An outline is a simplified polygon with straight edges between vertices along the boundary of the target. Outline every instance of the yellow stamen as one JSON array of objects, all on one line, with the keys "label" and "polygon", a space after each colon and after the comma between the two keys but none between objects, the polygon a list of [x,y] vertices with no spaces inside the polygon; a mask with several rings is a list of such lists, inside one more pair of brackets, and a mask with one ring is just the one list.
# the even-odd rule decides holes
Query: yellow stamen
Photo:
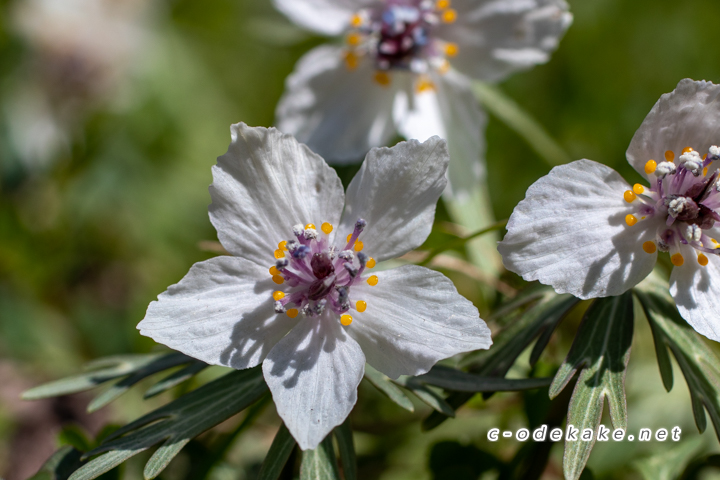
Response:
[{"label": "yellow stamen", "polygon": [[647,162],[646,163],[644,168],[647,175],[654,173],[657,167],[657,163],[653,160],[652,159]]},{"label": "yellow stamen", "polygon": [[671,162],[674,160],[675,155],[673,151],[669,150],[665,152],[664,156],[666,160],[666,161]]},{"label": "yellow stamen", "polygon": [[367,282],[370,286],[374,286],[378,284],[378,277],[375,275],[371,275],[367,280]]},{"label": "yellow stamen", "polygon": [[698,256],[698,263],[702,266],[707,266],[707,265],[709,261],[707,257],[702,253],[701,252]]},{"label": "yellow stamen", "polygon": [[633,187],[633,192],[637,195],[644,193],[644,187],[640,184],[635,184]]},{"label": "yellow stamen", "polygon": [[437,71],[442,75],[446,74],[449,70],[450,68],[450,64],[447,60],[443,60],[443,62],[438,66]]},{"label": "yellow stamen", "polygon": [[439,10],[443,10],[449,8],[451,3],[450,0],[437,0],[436,4],[436,8]]},{"label": "yellow stamen", "polygon": [[367,307],[367,303],[364,301],[361,300],[356,302],[356,310],[361,313],[365,311]]},{"label": "yellow stamen", "polygon": [[276,275],[280,275],[282,273],[275,267],[277,266],[273,266],[269,268],[269,273],[274,276]]},{"label": "yellow stamen", "polygon": [[278,249],[276,251],[275,249],[274,255],[276,259],[284,258],[285,257],[285,253],[282,250]]},{"label": "yellow stamen", "polygon": [[272,278],[273,282],[279,285],[284,283],[284,279],[283,277],[278,275],[274,275]]},{"label": "yellow stamen", "polygon": [[656,251],[656,246],[654,242],[651,241],[647,241],[643,243],[642,247],[645,252],[649,254],[655,253]]},{"label": "yellow stamen", "polygon": [[448,9],[442,12],[442,21],[445,23],[452,23],[456,21],[457,17],[457,12],[452,9]]},{"label": "yellow stamen", "polygon": [[298,313],[299,313],[297,309],[293,308],[286,311],[286,315],[291,318],[293,318],[297,317]]},{"label": "yellow stamen", "polygon": [[321,230],[326,234],[330,234],[333,230],[333,226],[329,223],[328,222],[324,222],[321,226]]},{"label": "yellow stamen", "polygon": [[346,241],[349,242],[351,240],[352,236],[352,234],[348,234],[347,239]]},{"label": "yellow stamen", "polygon": [[686,147],[682,149],[682,154],[685,154],[693,151],[693,148],[691,147]]},{"label": "yellow stamen", "polygon": [[275,291],[273,294],[273,299],[276,301],[278,301],[284,298],[285,297],[285,293],[281,291]]},{"label": "yellow stamen", "polygon": [[287,241],[284,240],[284,241],[279,242],[278,246],[278,250],[279,249],[283,251],[287,251]]},{"label": "yellow stamen", "polygon": [[362,38],[360,34],[353,32],[349,34],[348,34],[346,38],[346,41],[349,45],[353,46],[357,46],[360,42]]},{"label": "yellow stamen", "polygon": [[445,46],[445,54],[448,56],[452,57],[456,56],[459,52],[459,48],[457,44],[455,43],[447,43]]},{"label": "yellow stamen", "polygon": [[315,225],[311,223],[309,223],[305,226],[305,230],[312,229],[316,229]]},{"label": "yellow stamen", "polygon": [[707,158],[708,153],[707,155],[707,153],[703,155],[703,160],[706,160]]},{"label": "yellow stamen", "polygon": [[422,92],[435,90],[435,86],[433,82],[425,78],[420,78],[417,83],[416,88],[417,93],[422,93]]},{"label": "yellow stamen", "polygon": [[624,198],[626,202],[631,203],[637,198],[634,192],[630,190],[628,190],[624,192]]},{"label": "yellow stamen", "polygon": [[703,176],[707,176],[708,168],[709,167],[704,167],[703,170]]},{"label": "yellow stamen", "polygon": [[629,226],[634,226],[637,222],[638,221],[637,219],[634,215],[630,214],[628,214],[625,218],[626,224]]},{"label": "yellow stamen", "polygon": [[345,64],[347,69],[353,71],[351,70],[355,70],[358,66],[358,58],[356,54],[352,52],[347,52],[345,55]]},{"label": "yellow stamen", "polygon": [[351,25],[354,27],[359,27],[361,24],[362,26],[363,21],[362,17],[358,14],[354,14],[351,19]]},{"label": "yellow stamen", "polygon": [[367,262],[366,265],[367,268],[372,269],[376,264],[376,263],[375,259],[371,257]]},{"label": "yellow stamen", "polygon": [[718,241],[714,239],[711,239],[712,243],[716,245],[718,245]]},{"label": "yellow stamen", "polygon": [[356,240],[354,247],[355,251],[359,252],[363,250],[364,246],[363,242],[359,240]]},{"label": "yellow stamen", "polygon": [[378,84],[384,87],[390,85],[391,81],[391,79],[388,73],[381,71],[377,71],[374,76],[374,81]]},{"label": "yellow stamen", "polygon": [[343,326],[348,326],[352,323],[353,319],[351,315],[347,314],[341,315],[340,320],[340,321]]},{"label": "yellow stamen", "polygon": [[684,260],[683,256],[679,253],[677,253],[671,256],[671,263],[675,266],[681,266],[684,264]]}]

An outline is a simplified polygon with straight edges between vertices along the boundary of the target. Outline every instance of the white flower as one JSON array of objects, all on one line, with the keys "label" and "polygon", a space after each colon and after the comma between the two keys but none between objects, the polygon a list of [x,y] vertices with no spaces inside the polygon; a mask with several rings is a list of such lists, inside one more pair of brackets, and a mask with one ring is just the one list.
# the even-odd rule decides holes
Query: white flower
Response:
[{"label": "white flower", "polygon": [[392,378],[425,373],[439,360],[463,352],[490,347],[490,333],[473,304],[458,294],[451,281],[438,272],[412,265],[375,272],[376,263],[397,257],[421,245],[431,230],[436,202],[444,188],[448,156],[445,142],[436,137],[422,143],[413,141],[371,151],[345,194],[335,171],[304,145],[274,129],[252,128],[242,124],[232,126],[232,145],[214,168],[209,213],[222,245],[234,256],[222,256],[195,264],[187,275],[151,304],[139,328],[142,334],[207,363],[243,369],[263,363],[263,372],[280,415],[302,449],[312,449],[349,414],[357,398],[357,387],[363,376],[365,361]]},{"label": "white flower", "polygon": [[385,144],[399,133],[407,138],[426,139],[436,134],[448,140],[452,161],[449,171],[451,193],[466,194],[484,177],[484,130],[487,119],[470,90],[471,79],[498,81],[512,72],[546,62],[573,19],[564,0],[406,0],[273,0],[276,6],[298,24],[322,34],[345,35],[345,46],[320,46],[309,52],[299,61],[293,74],[287,79],[286,92],[279,103],[276,114],[279,128],[294,135],[333,163],[357,162],[371,148]]},{"label": "white flower", "polygon": [[718,179],[718,146],[720,142],[720,85],[684,79],[672,93],[663,95],[650,112],[634,136],[627,152],[628,162],[649,181],[649,186],[637,184],[631,187],[611,168],[589,160],[581,160],[556,168],[529,188],[525,198],[515,209],[508,224],[508,233],[499,246],[506,267],[529,281],[536,280],[553,286],[558,292],[570,293],[583,299],[621,294],[638,283],[651,272],[656,262],[657,250],[669,252],[674,266],[670,279],[670,291],[682,316],[700,333],[714,340],[720,340],[720,262],[718,244],[720,235],[720,183]]}]

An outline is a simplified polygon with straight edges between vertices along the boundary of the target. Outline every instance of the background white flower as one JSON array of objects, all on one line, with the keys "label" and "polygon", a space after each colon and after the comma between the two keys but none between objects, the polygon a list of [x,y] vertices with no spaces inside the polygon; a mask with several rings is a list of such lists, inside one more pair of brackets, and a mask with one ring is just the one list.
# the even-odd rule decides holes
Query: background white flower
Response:
[{"label": "background white flower", "polygon": [[314,448],[336,426],[343,422],[355,404],[366,361],[389,376],[426,373],[437,361],[461,352],[490,347],[490,332],[473,304],[459,295],[449,279],[431,270],[412,265],[370,273],[376,263],[401,255],[420,245],[431,231],[436,203],[445,186],[448,157],[445,141],[435,137],[423,143],[412,141],[371,151],[345,194],[338,176],[321,158],[290,136],[273,129],[252,128],[240,123],[232,127],[232,144],[213,169],[210,216],[222,244],[233,256],[219,257],[195,264],[186,276],[151,303],[143,321],[138,326],[142,334],[205,362],[242,369],[263,363],[263,372],[281,417],[303,450]]},{"label": "background white flower", "polygon": [[662,96],[648,115],[634,136],[627,152],[628,161],[649,182],[649,186],[629,185],[613,169],[589,160],[582,160],[555,168],[529,188],[526,197],[515,209],[508,224],[508,233],[498,247],[506,267],[529,281],[536,280],[553,286],[557,291],[585,298],[619,295],[638,283],[651,272],[655,264],[658,250],[669,252],[674,266],[670,280],[670,290],[683,317],[700,333],[714,340],[720,340],[720,262],[718,245],[720,213],[720,184],[718,180],[718,162],[720,154],[720,86],[707,82],[684,79],[673,92]]}]

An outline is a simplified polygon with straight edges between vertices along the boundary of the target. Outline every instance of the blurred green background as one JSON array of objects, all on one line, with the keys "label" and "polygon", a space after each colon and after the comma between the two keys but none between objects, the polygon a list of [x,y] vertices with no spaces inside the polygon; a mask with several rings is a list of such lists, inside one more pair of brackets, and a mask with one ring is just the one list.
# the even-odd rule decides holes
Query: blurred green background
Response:
[{"label": "blurred green background", "polygon": [[[99,11],[86,19],[71,13],[77,2],[0,1],[0,476],[12,480],[30,476],[53,450],[62,423],[80,423],[92,436],[105,422],[125,422],[154,406],[135,393],[90,417],[82,413],[87,397],[32,403],[19,401],[19,392],[35,384],[77,371],[85,361],[105,355],[149,351],[154,344],[135,330],[149,302],[184,275],[193,263],[213,256],[200,242],[217,239],[208,219],[210,168],[227,149],[230,123],[270,126],[285,78],[303,53],[323,41],[293,26],[265,0],[124,0],[96,0]],[[548,64],[513,76],[500,87],[536,118],[574,159],[589,158],[616,168],[630,183],[640,179],[623,156],[633,134],[657,99],[686,77],[720,82],[720,44],[716,37],[720,8],[718,0],[570,0],[575,22]],[[354,416],[362,478],[403,479],[491,479],[489,453],[506,461],[522,446],[514,441],[487,442],[486,431],[493,426],[519,428],[531,424],[534,413],[548,407],[545,392],[496,395],[486,402],[478,397],[453,420],[431,432],[421,434],[418,421],[427,411],[405,414],[365,384]],[[649,328],[638,318],[628,380],[630,428],[681,426],[694,452],[718,451],[713,428],[700,437],[694,426],[687,389],[678,373],[673,392],[665,393],[658,375]],[[515,132],[493,117],[487,129],[489,186],[496,218],[507,218],[529,185],[550,169]],[[238,440],[224,462],[211,472],[212,478],[253,478],[276,429],[277,419],[270,407],[251,431]],[[641,478],[630,462],[653,455],[661,458],[678,445],[625,443],[597,445],[589,464],[596,478]],[[539,366],[550,375],[566,354],[578,321],[565,321]],[[448,271],[462,293],[477,298],[475,280],[465,272]],[[561,445],[557,444],[542,479],[561,479]],[[125,478],[141,478],[142,463],[133,461],[124,470]],[[183,455],[165,474],[166,478],[183,478]],[[506,284],[519,286],[516,276],[505,275]],[[439,209],[437,232],[447,220]],[[526,358],[514,373],[527,372]],[[436,232],[430,241],[441,242],[444,234]],[[44,4],[65,5],[55,11]]]}]

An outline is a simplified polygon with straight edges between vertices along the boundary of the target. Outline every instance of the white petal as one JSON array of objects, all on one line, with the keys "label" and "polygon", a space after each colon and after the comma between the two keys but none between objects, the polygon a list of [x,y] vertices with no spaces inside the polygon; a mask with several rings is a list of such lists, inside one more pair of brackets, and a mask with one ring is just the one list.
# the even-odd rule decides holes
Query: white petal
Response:
[{"label": "white petal", "polygon": [[354,319],[347,331],[361,346],[369,364],[393,378],[403,375],[418,375],[426,372],[438,361],[462,352],[489,348],[491,344],[490,331],[473,304],[458,293],[451,281],[442,274],[423,267],[408,265],[376,273],[380,281],[374,287],[363,282],[351,288],[352,301],[365,300],[368,308],[362,313],[354,313]]},{"label": "white petal", "polygon": [[409,75],[403,72],[391,73],[391,84],[383,87],[374,80],[375,68],[371,59],[366,56],[360,59],[356,69],[350,70],[345,64],[343,48],[325,45],[313,49],[297,62],[294,72],[286,79],[286,90],[277,107],[276,114],[278,128],[295,136],[331,163],[359,163],[370,148],[384,145],[393,137],[395,130],[392,120],[393,101],[397,91],[409,81]]},{"label": "white petal", "polygon": [[487,81],[498,81],[514,71],[530,68],[535,65],[547,62],[551,54],[557,47],[561,38],[572,22],[572,16],[568,11],[568,4],[563,0],[453,0],[452,5],[458,14],[456,22],[442,26],[437,32],[437,37],[456,43],[459,48],[458,54],[452,61],[453,66],[462,72],[474,78]]},{"label": "white petal", "polygon": [[318,319],[306,318],[273,348],[263,363],[263,374],[272,394],[278,413],[302,449],[314,449],[334,427],[342,423],[351,411],[357,399],[357,387],[363,377],[365,358],[359,345],[345,333],[335,315],[327,314]]},{"label": "white petal", "polygon": [[521,275],[527,281],[538,280],[553,287],[560,293],[570,293],[582,299],[618,295],[635,285],[650,273],[655,263],[657,253],[646,254],[641,245],[648,240],[654,240],[657,227],[663,223],[661,217],[640,221],[631,228],[624,222],[627,214],[636,213],[635,208],[623,200],[623,192],[631,188],[616,172],[607,166],[588,160],[582,160],[553,168],[550,173],[533,184],[528,190],[525,198],[515,209],[508,224],[508,232],[498,247],[506,268]]},{"label": "white petal", "polygon": [[196,263],[179,283],[171,286],[149,305],[145,318],[138,325],[140,333],[183,353],[211,364],[243,369],[258,365],[278,341],[297,323],[285,315],[274,314],[272,292],[276,286],[271,280],[268,270],[242,258],[221,256],[202,262]]},{"label": "white petal", "polygon": [[210,218],[218,233],[218,238],[226,249],[235,255],[252,260],[260,265],[269,266],[276,262],[273,253],[280,241],[293,238],[292,229],[294,225],[311,223],[319,225],[326,221],[335,226],[339,220],[344,201],[343,187],[335,171],[326,164],[323,159],[304,145],[298,143],[292,136],[283,134],[273,128],[251,127],[241,123],[232,126],[232,142],[227,153],[218,158],[218,164],[212,168],[214,182],[210,187],[212,202],[209,208]]},{"label": "white petal", "polygon": [[346,204],[337,238],[341,241],[345,239],[345,234],[352,232],[356,221],[360,218],[367,220],[367,226],[359,237],[365,245],[365,253],[379,261],[400,256],[422,244],[431,231],[437,202],[447,183],[445,175],[449,160],[446,142],[438,137],[433,137],[423,143],[413,140],[402,142],[391,148],[377,148],[369,152],[361,168],[348,187]]},{"label": "white petal", "polygon": [[272,0],[275,7],[286,15],[295,23],[310,30],[327,35],[337,35],[347,28],[353,14],[359,10],[375,2],[371,0]]},{"label": "white petal", "polygon": [[670,293],[674,297],[678,310],[682,316],[696,331],[712,340],[720,341],[720,258],[714,255],[706,255],[709,261],[708,265],[704,267],[698,264],[695,254],[690,247],[682,250],[685,261],[682,266],[673,268],[670,280]]},{"label": "white petal", "polygon": [[661,96],[636,132],[626,153],[628,161],[641,175],[645,176],[644,166],[648,160],[652,159],[659,163],[665,160],[664,153],[669,150],[673,151],[677,159],[685,147],[691,147],[704,156],[711,145],[720,145],[720,86],[709,82],[686,79],[680,81],[673,92]]}]

